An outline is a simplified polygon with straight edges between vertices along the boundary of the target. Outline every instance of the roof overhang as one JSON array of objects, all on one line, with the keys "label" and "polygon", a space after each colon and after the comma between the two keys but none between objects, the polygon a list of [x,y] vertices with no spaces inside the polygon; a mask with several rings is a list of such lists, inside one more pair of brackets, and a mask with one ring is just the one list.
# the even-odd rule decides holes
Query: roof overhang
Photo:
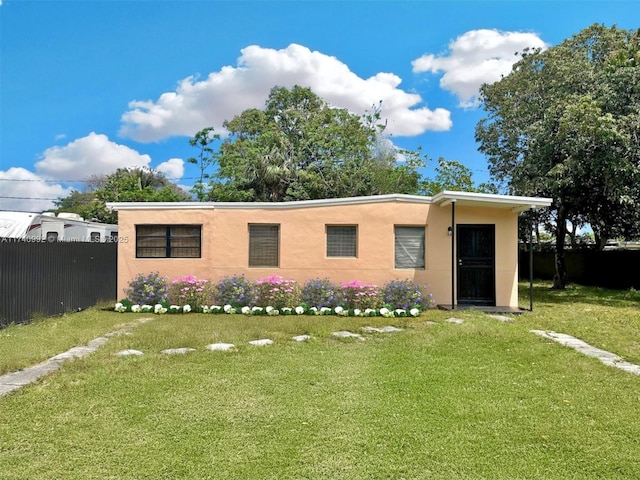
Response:
[{"label": "roof overhang", "polygon": [[442,206],[446,206],[455,203],[462,206],[469,206],[510,209],[515,212],[520,212],[533,209],[545,208],[551,206],[553,199],[542,197],[531,197],[480,193],[470,192],[444,191],[439,193],[432,198],[432,203]]},{"label": "roof overhang", "polygon": [[126,210],[185,210],[230,209],[266,209],[270,210],[308,208],[327,206],[351,205],[392,202],[432,204],[445,206],[454,202],[460,205],[496,208],[508,208],[518,212],[534,208],[534,209],[547,207],[551,205],[552,199],[548,198],[512,196],[463,192],[444,191],[432,197],[400,194],[381,195],[343,198],[277,202],[106,202],[107,208],[117,211]]}]

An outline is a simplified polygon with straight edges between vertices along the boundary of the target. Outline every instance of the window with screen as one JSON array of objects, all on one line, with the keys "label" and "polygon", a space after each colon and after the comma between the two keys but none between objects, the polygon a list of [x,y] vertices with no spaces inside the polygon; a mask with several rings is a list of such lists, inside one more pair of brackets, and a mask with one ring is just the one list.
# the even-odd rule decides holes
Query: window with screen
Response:
[{"label": "window with screen", "polygon": [[327,248],[326,253],[327,257],[357,257],[357,226],[327,226],[326,228],[326,244]]},{"label": "window with screen", "polygon": [[395,226],[395,268],[404,269],[421,269],[425,268],[425,227],[403,226]]},{"label": "window with screen", "polygon": [[100,233],[98,232],[91,232],[90,235],[90,241],[95,243],[96,242],[100,242],[101,238],[100,237]]},{"label": "window with screen", "polygon": [[201,258],[201,225],[138,225],[136,228],[136,258]]},{"label": "window with screen", "polygon": [[254,224],[249,224],[249,267],[279,267],[279,249],[280,225]]}]

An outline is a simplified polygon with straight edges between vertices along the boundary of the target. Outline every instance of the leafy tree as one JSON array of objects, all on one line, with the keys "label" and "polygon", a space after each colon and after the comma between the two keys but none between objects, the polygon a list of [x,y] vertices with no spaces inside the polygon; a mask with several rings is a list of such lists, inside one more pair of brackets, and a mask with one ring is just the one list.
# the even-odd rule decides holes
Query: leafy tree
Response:
[{"label": "leafy tree", "polygon": [[278,201],[344,197],[391,193],[415,193],[419,192],[421,176],[417,170],[424,164],[420,158],[413,156],[405,163],[396,163],[396,150],[386,148],[381,135],[384,127],[380,122],[380,113],[378,108],[360,118],[344,109],[330,107],[308,88],[296,86],[289,90],[283,87],[274,87],[271,91],[264,109],[249,109],[223,124],[230,135],[222,142],[217,156],[218,170],[210,184],[208,198],[220,201]]},{"label": "leafy tree", "polygon": [[84,216],[83,212],[88,204],[94,201],[96,195],[91,191],[79,191],[74,189],[67,197],[61,198],[53,202],[56,208],[52,211],[57,214],[63,212],[76,213],[82,216]]},{"label": "leafy tree", "polygon": [[189,195],[170,181],[161,173],[146,167],[138,167],[134,168],[119,168],[114,173],[104,176],[93,176],[88,184],[96,188],[91,191],[82,193],[74,190],[68,197],[62,198],[55,202],[58,211],[71,211],[79,214],[86,219],[91,219],[106,223],[117,223],[117,213],[107,209],[105,203],[112,202],[138,201],[143,202],[165,202],[186,201],[190,200]]},{"label": "leafy tree", "polygon": [[216,153],[211,146],[212,143],[220,140],[220,135],[214,133],[214,127],[207,127],[198,132],[189,142],[192,147],[198,147],[200,151],[196,157],[188,158],[186,162],[198,165],[200,172],[200,176],[194,185],[191,191],[199,201],[203,201],[207,199],[209,192],[205,180],[209,180],[210,176],[206,171],[216,163]]},{"label": "leafy tree", "polygon": [[565,288],[567,278],[564,250],[569,224],[591,224],[597,242],[601,247],[609,236],[636,236],[640,228],[640,148],[640,131],[639,126],[640,104],[639,33],[595,24],[547,51],[527,50],[515,64],[511,73],[495,83],[481,87],[481,97],[487,117],[479,122],[476,128],[476,139],[480,144],[480,150],[488,156],[489,170],[495,180],[513,194],[553,197],[552,216],[547,226],[556,234],[556,263],[555,288]]},{"label": "leafy tree", "polygon": [[492,185],[484,183],[477,185],[473,182],[471,170],[456,160],[450,160],[440,157],[438,160],[438,165],[435,169],[435,178],[423,181],[423,192],[427,195],[434,195],[444,190],[488,193],[497,193],[497,188]]}]

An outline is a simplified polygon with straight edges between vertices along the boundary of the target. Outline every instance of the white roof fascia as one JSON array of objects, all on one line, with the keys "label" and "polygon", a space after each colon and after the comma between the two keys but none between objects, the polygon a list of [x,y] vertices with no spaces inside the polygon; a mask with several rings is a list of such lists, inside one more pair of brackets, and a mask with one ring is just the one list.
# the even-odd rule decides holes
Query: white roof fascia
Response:
[{"label": "white roof fascia", "polygon": [[482,206],[497,208],[510,208],[514,211],[523,211],[532,208],[543,208],[551,205],[552,199],[539,197],[525,197],[467,192],[442,191],[433,197],[401,194],[394,194],[328,199],[323,199],[277,202],[107,202],[106,207],[117,211],[124,210],[159,210],[234,209],[268,209],[272,210],[298,208],[309,208],[325,206],[333,206],[393,202],[398,202],[446,205],[456,202],[461,205]]},{"label": "white roof fascia", "polygon": [[542,197],[531,197],[491,194],[471,192],[443,191],[433,197],[433,202],[442,206],[447,206],[454,202],[460,205],[479,206],[484,206],[496,208],[509,208],[515,212],[519,212],[531,209],[535,209],[549,207],[554,199]]},{"label": "white roof fascia", "polygon": [[117,211],[125,210],[204,209],[278,209],[307,208],[325,206],[332,206],[392,202],[399,202],[432,204],[432,198],[424,196],[400,194],[382,195],[340,198],[277,202],[107,202],[106,207]]}]

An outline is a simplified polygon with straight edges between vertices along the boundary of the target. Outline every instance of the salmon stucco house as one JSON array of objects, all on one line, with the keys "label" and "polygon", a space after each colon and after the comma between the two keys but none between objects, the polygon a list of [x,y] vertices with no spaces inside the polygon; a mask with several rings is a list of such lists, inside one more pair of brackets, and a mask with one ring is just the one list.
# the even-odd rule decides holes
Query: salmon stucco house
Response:
[{"label": "salmon stucco house", "polygon": [[436,303],[450,306],[498,306],[510,309],[518,309],[518,217],[521,212],[550,206],[552,199],[446,191],[430,197],[397,194],[374,196],[273,203],[222,203],[214,202],[144,203],[140,202],[108,203],[108,207],[118,211],[119,220],[118,273],[118,296],[123,295],[130,280],[140,273],[158,272],[169,279],[191,274],[215,282],[226,276],[243,274],[251,280],[274,274],[303,283],[310,279],[327,277],[336,282],[356,280],[381,285],[392,279],[410,279],[419,284],[428,284]]}]

